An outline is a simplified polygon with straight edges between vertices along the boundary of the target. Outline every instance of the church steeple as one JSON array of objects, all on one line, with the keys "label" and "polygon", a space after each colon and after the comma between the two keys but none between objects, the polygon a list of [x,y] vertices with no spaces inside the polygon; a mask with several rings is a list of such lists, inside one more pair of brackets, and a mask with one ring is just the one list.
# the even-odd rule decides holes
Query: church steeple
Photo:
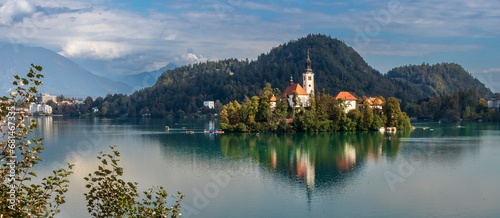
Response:
[{"label": "church steeple", "polygon": [[292,76],[290,78],[289,85],[290,87],[293,83],[293,77]]},{"label": "church steeple", "polygon": [[309,48],[307,51],[306,69],[306,70],[311,69],[311,63],[309,55]]},{"label": "church steeple", "polygon": [[311,62],[310,58],[309,49],[307,51],[306,67],[306,71],[303,74],[303,87],[308,94],[311,94],[311,92],[314,96],[314,74],[311,68]]}]

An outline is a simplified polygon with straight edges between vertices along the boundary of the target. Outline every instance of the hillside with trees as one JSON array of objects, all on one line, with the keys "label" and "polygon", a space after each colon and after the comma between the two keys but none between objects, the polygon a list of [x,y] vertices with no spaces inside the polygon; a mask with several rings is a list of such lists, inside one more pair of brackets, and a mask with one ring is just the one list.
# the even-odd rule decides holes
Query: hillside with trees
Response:
[{"label": "hillside with trees", "polygon": [[439,96],[445,94],[450,95],[461,89],[467,89],[475,87],[479,93],[486,97],[491,97],[493,92],[459,65],[454,63],[441,63],[439,64],[431,65],[427,64],[417,65],[413,65],[398,67],[391,70],[387,73],[387,77],[397,81],[402,81],[410,83],[419,90],[423,91],[425,96]]}]

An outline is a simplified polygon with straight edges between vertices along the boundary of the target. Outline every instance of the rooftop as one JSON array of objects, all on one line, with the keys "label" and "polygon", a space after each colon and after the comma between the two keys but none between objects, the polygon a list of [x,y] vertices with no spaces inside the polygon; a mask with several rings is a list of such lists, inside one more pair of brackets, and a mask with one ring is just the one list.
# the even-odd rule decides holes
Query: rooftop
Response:
[{"label": "rooftop", "polygon": [[383,103],[383,101],[381,99],[372,97],[369,97],[367,100],[367,102],[371,105],[375,105],[373,104],[378,105],[382,105]]},{"label": "rooftop", "polygon": [[335,99],[339,99],[340,98],[344,100],[357,100],[357,98],[352,93],[344,91],[339,92],[335,97]]},{"label": "rooftop", "polygon": [[286,96],[291,95],[293,95],[293,91],[296,91],[297,93],[297,95],[308,95],[308,93],[297,83],[293,84],[292,84],[288,86],[287,86],[286,90],[280,95],[280,99],[281,98],[286,95]]}]

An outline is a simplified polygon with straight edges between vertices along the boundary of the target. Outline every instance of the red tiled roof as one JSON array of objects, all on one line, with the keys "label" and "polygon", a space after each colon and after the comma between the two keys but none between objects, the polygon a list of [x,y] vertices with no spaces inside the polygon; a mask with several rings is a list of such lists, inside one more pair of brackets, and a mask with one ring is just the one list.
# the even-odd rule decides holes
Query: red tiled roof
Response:
[{"label": "red tiled roof", "polygon": [[345,100],[357,100],[357,99],[352,93],[344,91],[341,92],[338,92],[340,93],[335,96],[335,99],[337,99],[341,98]]},{"label": "red tiled roof", "polygon": [[367,101],[370,105],[374,105],[374,104],[378,105],[382,105],[383,103],[383,101],[381,99],[372,97],[369,97],[367,100]]},{"label": "red tiled roof", "polygon": [[287,86],[286,90],[280,95],[280,99],[281,98],[286,95],[286,96],[291,95],[293,95],[293,91],[296,91],[297,93],[297,95],[308,95],[308,93],[297,83]]}]

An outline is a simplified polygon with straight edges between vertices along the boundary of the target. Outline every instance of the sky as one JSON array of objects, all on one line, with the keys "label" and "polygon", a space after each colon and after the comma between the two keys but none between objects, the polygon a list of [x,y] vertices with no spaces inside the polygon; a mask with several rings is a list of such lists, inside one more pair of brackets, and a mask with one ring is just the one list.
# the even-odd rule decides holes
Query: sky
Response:
[{"label": "sky", "polygon": [[11,43],[48,48],[72,60],[95,74],[106,76],[124,75],[156,70],[170,63],[178,65],[230,58],[255,60],[258,56],[281,44],[304,37],[311,33],[321,33],[341,40],[356,50],[373,67],[383,73],[395,67],[413,64],[451,62],[460,64],[469,72],[495,91],[500,93],[500,0],[452,0],[448,1],[430,0],[387,0],[325,1],[282,0],[258,1],[228,0],[162,0],[123,1],[107,0],[0,0],[0,45]]}]

